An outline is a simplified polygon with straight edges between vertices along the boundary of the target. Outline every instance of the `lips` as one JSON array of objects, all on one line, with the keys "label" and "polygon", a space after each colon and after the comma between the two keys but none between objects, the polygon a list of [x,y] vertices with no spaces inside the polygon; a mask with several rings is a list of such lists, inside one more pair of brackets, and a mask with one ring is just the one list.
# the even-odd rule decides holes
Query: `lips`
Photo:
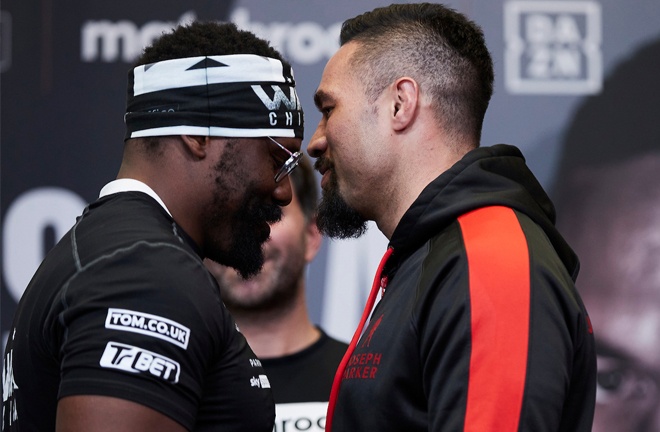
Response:
[{"label": "lips", "polygon": [[321,188],[324,189],[326,188],[330,181],[331,170],[327,170],[323,173],[322,178],[320,184]]},{"label": "lips", "polygon": [[330,175],[332,171],[332,165],[327,159],[323,157],[319,157],[316,161],[314,167],[322,176],[321,183],[321,188],[325,188],[326,184],[330,181]]}]

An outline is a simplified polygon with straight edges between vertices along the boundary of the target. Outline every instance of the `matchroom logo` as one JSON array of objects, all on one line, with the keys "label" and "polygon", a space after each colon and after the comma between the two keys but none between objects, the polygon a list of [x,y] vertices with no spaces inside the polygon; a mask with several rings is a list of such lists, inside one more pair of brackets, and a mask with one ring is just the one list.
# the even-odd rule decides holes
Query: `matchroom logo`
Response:
[{"label": "matchroom logo", "polygon": [[601,91],[603,72],[601,46],[601,5],[594,1],[528,1],[509,1],[505,3],[504,23],[505,27],[505,84],[509,92],[520,94],[595,94]]}]

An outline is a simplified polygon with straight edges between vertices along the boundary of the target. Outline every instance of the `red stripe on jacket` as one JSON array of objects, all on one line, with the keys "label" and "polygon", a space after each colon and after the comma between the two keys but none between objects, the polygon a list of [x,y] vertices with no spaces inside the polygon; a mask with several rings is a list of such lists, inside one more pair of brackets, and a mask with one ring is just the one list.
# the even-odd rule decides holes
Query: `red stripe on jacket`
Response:
[{"label": "red stripe on jacket", "polygon": [[530,282],[529,253],[526,240],[519,222],[513,210],[503,207],[495,206],[482,208],[463,215],[458,219],[463,235],[469,270],[469,285],[471,316],[471,351],[465,423],[464,431],[518,431],[527,369],[530,308]]}]

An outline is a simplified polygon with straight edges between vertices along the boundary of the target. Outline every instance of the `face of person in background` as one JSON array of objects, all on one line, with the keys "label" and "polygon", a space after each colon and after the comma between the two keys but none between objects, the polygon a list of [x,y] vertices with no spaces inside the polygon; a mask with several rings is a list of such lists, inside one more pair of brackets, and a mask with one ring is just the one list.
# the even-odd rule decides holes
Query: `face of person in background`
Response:
[{"label": "face of person in background", "polygon": [[639,160],[590,178],[584,197],[585,201],[578,204],[583,210],[583,214],[569,217],[564,224],[567,239],[580,257],[581,269],[576,284],[590,315],[596,339],[598,370],[597,402],[593,432],[635,432],[660,431],[660,178],[660,156],[652,159]]},{"label": "face of person in background", "polygon": [[243,279],[234,269],[206,260],[205,264],[218,281],[224,303],[235,316],[248,313],[259,312],[285,313],[296,299],[299,290],[304,289],[302,285],[306,264],[314,258],[320,244],[320,236],[314,222],[307,219],[300,206],[297,196],[294,191],[291,203],[283,208],[282,220],[271,225],[271,237],[263,246],[265,261],[260,273],[248,279]]}]

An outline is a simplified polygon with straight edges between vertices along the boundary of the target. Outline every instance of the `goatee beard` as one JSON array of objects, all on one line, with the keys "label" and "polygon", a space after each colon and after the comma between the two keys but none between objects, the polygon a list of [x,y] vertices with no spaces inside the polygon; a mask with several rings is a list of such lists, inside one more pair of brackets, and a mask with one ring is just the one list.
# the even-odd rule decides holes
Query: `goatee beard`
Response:
[{"label": "goatee beard", "polygon": [[332,175],[329,180],[329,184],[323,190],[322,199],[319,205],[317,219],[317,225],[321,233],[327,237],[340,239],[357,238],[366,233],[367,229],[367,220],[363,217],[341,197],[336,177]]}]

